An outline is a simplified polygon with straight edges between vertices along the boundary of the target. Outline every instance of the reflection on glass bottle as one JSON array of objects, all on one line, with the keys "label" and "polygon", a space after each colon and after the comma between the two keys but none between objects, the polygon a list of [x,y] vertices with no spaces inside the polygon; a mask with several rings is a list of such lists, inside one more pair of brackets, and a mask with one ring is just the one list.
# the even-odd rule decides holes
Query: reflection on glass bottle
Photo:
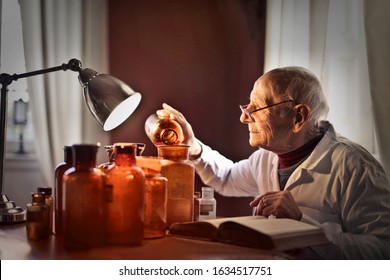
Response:
[{"label": "reflection on glass bottle", "polygon": [[171,117],[170,114],[162,115],[164,114],[154,114],[149,116],[145,123],[145,131],[147,135],[155,146],[162,145],[175,145],[180,144],[183,140],[183,132],[181,127],[178,122]]},{"label": "reflection on glass bottle", "polygon": [[63,178],[64,202],[64,247],[70,249],[82,249],[94,247],[102,245],[105,240],[105,209],[104,204],[105,200],[104,193],[104,176],[102,171],[96,168],[96,156],[99,146],[97,145],[80,144],[72,146],[74,166],[66,171]]},{"label": "reflection on glass bottle", "polygon": [[63,207],[63,176],[66,170],[67,170],[73,166],[73,161],[72,146],[64,146],[64,162],[58,164],[55,170],[54,201],[55,208],[54,221],[55,219],[54,228],[55,235],[59,235],[63,233],[63,215],[62,211]]},{"label": "reflection on glass bottle", "polygon": [[144,157],[138,156],[136,159],[137,165],[142,168],[145,174],[145,196],[144,203],[145,201],[144,210],[144,238],[159,238],[165,236],[166,226],[167,189],[167,179],[160,174],[161,168],[161,158],[155,157]]},{"label": "reflection on glass bottle", "polygon": [[42,239],[47,238],[50,234],[50,211],[48,206],[46,205],[45,200],[44,193],[38,193],[32,193],[32,203],[27,204],[26,226],[27,234],[28,239],[36,241]]},{"label": "reflection on glass bottle", "polygon": [[188,160],[188,146],[184,145],[162,145],[157,147],[158,149],[158,156],[163,158],[161,172],[162,175],[168,179],[168,190],[167,213],[167,224],[168,228],[173,222],[189,222],[193,220],[193,200],[195,180],[195,170],[193,165]]},{"label": "reflection on glass bottle", "polygon": [[114,145],[115,165],[107,171],[106,186],[111,193],[108,197],[110,197],[106,203],[107,211],[107,242],[110,244],[120,244],[137,245],[143,242],[143,220],[144,198],[144,174],[141,168],[135,165],[135,155],[137,151],[137,145],[129,143],[117,143]]}]

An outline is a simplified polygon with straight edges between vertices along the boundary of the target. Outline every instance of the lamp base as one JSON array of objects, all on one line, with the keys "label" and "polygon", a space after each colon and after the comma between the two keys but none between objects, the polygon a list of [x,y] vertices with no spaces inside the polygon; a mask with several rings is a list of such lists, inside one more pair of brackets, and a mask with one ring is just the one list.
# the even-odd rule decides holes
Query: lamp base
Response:
[{"label": "lamp base", "polygon": [[24,209],[20,207],[16,207],[14,202],[9,200],[6,194],[1,193],[3,194],[0,194],[0,223],[13,223],[24,222],[26,219],[26,213]]}]

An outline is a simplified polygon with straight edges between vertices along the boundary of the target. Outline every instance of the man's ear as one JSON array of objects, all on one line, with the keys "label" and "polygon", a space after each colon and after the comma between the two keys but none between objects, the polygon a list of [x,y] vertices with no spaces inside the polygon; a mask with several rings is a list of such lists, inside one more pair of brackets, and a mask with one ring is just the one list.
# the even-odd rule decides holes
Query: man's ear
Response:
[{"label": "man's ear", "polygon": [[307,122],[310,112],[310,108],[307,106],[303,104],[299,104],[294,107],[295,111],[294,128],[293,128],[295,132],[298,132]]}]

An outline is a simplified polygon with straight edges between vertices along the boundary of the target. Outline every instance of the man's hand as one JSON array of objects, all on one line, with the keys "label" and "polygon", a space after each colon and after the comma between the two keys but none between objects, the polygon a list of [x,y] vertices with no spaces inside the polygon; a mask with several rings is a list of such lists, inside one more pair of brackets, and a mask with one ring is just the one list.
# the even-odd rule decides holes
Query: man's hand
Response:
[{"label": "man's hand", "polygon": [[157,111],[158,116],[159,115],[164,115],[169,114],[171,118],[175,119],[180,125],[183,131],[184,137],[183,145],[184,144],[189,145],[189,153],[190,155],[194,155],[198,154],[202,151],[201,147],[194,134],[192,127],[185,118],[183,114],[172,107],[165,103],[162,104],[163,109]]},{"label": "man's hand", "polygon": [[289,218],[299,220],[302,218],[302,214],[297,205],[293,197],[289,191],[277,191],[273,192],[268,192],[254,199],[250,204],[251,207],[256,207],[255,215],[261,215],[267,217],[272,215],[278,218]]}]

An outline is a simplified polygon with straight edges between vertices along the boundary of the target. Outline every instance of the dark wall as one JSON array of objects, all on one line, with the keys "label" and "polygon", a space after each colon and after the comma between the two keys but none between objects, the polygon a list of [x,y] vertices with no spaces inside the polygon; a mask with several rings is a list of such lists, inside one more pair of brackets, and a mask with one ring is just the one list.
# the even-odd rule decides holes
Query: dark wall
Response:
[{"label": "dark wall", "polygon": [[[144,132],[144,125],[146,118],[160,108],[162,103],[166,102],[183,113],[191,124],[197,137],[232,160],[240,160],[251,154],[253,150],[248,143],[248,127],[239,122],[240,112],[238,105],[247,103],[255,80],[262,74],[264,57],[265,11],[265,0],[152,0],[144,1],[110,0],[109,5],[109,49],[110,73],[126,82],[135,90],[141,92],[143,98],[135,113],[122,125],[112,132],[112,142],[142,142],[148,145],[143,155],[157,155],[156,150]],[[248,203],[251,199],[225,198],[217,195],[218,206],[217,215],[230,216],[250,214]],[[196,189],[200,190],[202,184],[197,177]]]}]

